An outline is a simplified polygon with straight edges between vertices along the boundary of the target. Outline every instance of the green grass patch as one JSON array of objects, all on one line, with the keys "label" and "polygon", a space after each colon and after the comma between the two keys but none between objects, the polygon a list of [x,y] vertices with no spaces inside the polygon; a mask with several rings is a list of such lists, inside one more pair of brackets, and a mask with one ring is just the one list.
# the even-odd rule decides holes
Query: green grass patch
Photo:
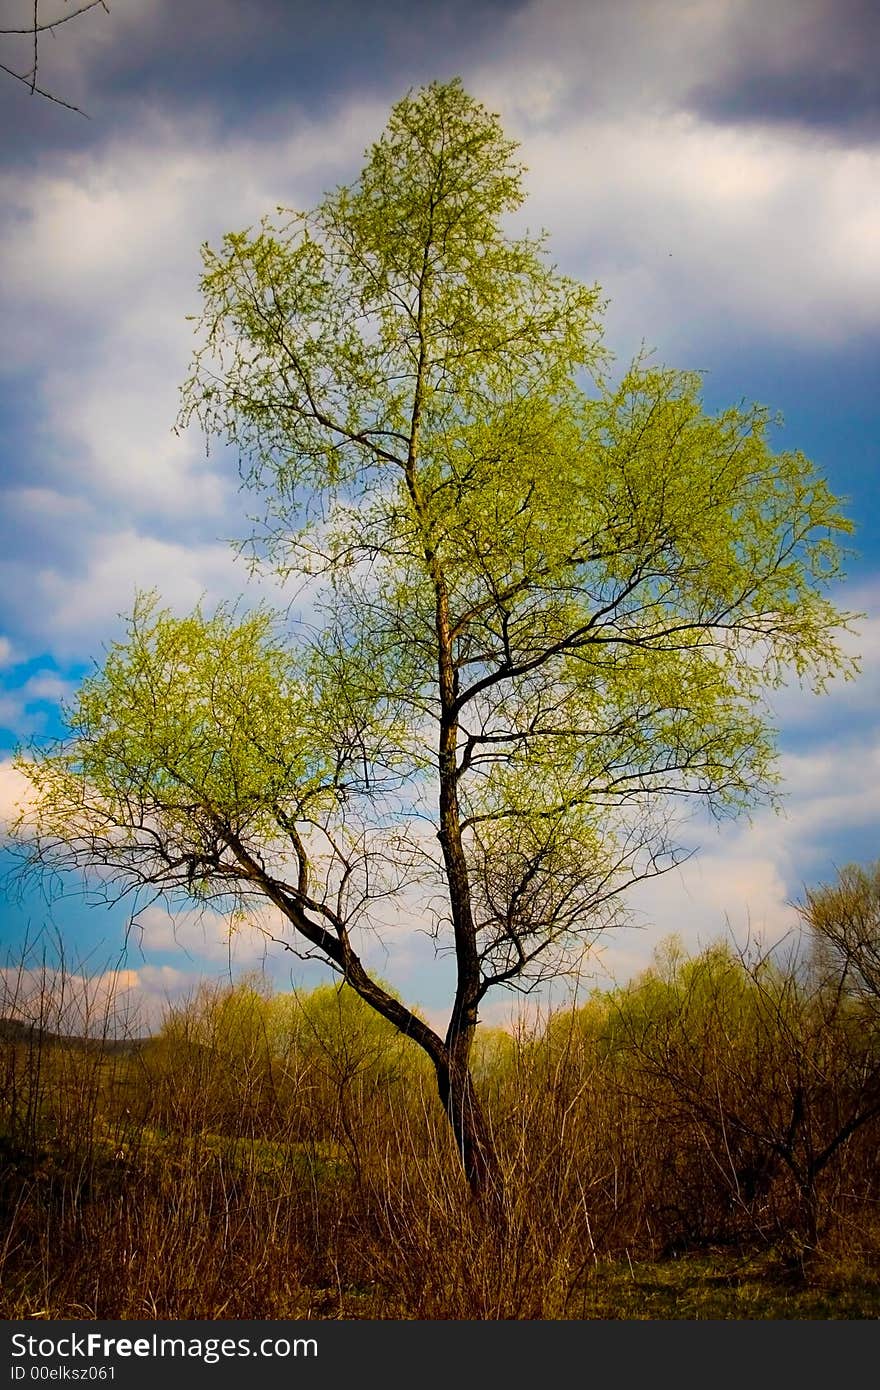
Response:
[{"label": "green grass patch", "polygon": [[569,1301],[567,1316],[604,1319],[653,1320],[859,1319],[880,1317],[880,1282],[869,1279],[864,1268],[856,1273],[829,1264],[817,1263],[807,1271],[790,1269],[784,1262],[769,1255],[748,1259],[733,1256],[686,1256],[662,1262],[601,1262]]}]

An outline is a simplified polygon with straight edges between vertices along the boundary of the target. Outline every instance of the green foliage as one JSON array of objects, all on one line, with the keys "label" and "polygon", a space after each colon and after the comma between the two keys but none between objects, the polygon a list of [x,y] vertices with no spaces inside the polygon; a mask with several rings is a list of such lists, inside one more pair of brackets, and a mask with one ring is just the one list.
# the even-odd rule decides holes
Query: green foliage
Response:
[{"label": "green foliage", "polygon": [[399,1079],[404,1074],[417,1075],[419,1058],[408,1049],[398,1030],[373,1010],[347,986],[327,984],[303,993],[274,995],[269,1004],[267,1022],[274,1052],[285,1057],[294,1056],[307,1066],[314,1065],[338,1083],[346,1084],[357,1078],[376,1086]]},{"label": "green foliage", "polygon": [[[55,856],[85,865],[100,863],[113,875],[196,897],[236,897],[251,878],[246,846],[266,855],[295,825],[321,827],[363,777],[363,737],[373,713],[353,694],[346,700],[315,676],[319,656],[299,653],[284,640],[279,619],[262,608],[241,616],[223,605],[210,617],[200,611],[181,619],[159,608],[155,594],[141,596],[128,623],[127,640],[113,643],[102,666],[86,679],[67,711],[69,736],[53,749],[18,753],[18,764],[34,788],[20,828],[36,826],[47,862]],[[377,737],[372,779],[378,784],[381,749]]]},{"label": "green foliage", "polygon": [[265,1063],[272,1053],[271,1033],[268,1021],[272,1000],[270,992],[258,975],[231,985],[203,984],[188,1001],[168,1009],[158,1036],[158,1044],[173,1053],[177,1048],[186,1053],[193,1050],[207,1052],[233,1071],[240,1064]]},{"label": "green foliage", "polygon": [[[186,392],[184,418],[196,411],[211,433],[225,433],[254,459],[255,479],[268,482],[285,518],[301,487],[319,491],[322,515],[328,494],[379,498],[379,507],[366,518],[360,544],[397,534],[405,519],[394,509],[401,491],[382,482],[410,441],[414,388],[419,391],[420,430],[448,452],[477,420],[484,420],[495,447],[499,432],[491,417],[507,413],[511,443],[517,436],[517,403],[531,380],[546,400],[567,389],[573,367],[596,361],[595,293],[555,273],[546,263],[539,240],[508,238],[500,219],[522,203],[521,170],[496,120],[455,83],[432,85],[395,106],[386,132],[372,148],[359,181],[330,195],[311,213],[284,213],[282,222],[227,235],[219,252],[203,248],[206,348]],[[338,518],[337,543],[346,550],[345,523],[354,518],[346,511]]]},{"label": "green foliage", "polygon": [[854,995],[870,1013],[880,1017],[880,860],[869,866],[849,865],[840,870],[835,882],[808,892],[801,908],[801,915],[813,938],[815,966],[832,988],[841,988]]}]

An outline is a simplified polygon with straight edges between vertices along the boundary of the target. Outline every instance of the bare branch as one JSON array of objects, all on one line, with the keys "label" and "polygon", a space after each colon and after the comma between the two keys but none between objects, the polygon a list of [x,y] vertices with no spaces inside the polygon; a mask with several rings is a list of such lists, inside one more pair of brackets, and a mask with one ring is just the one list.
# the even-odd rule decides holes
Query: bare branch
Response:
[{"label": "bare branch", "polygon": [[47,33],[54,34],[61,26],[97,7],[110,14],[108,0],[91,0],[54,20],[41,22],[39,14],[39,0],[33,0],[33,22],[25,27],[0,27],[0,37],[21,37],[32,36],[33,43],[32,56],[32,65],[29,71],[22,73],[0,61],[0,70],[26,86],[31,95],[39,95],[51,102],[88,118],[87,112],[37,84],[40,54],[39,47],[40,35]]}]

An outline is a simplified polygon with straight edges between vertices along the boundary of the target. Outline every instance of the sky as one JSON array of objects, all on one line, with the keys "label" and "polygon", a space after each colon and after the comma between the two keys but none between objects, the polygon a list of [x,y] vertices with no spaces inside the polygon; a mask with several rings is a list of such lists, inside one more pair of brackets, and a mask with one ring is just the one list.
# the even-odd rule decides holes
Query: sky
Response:
[{"label": "sky", "polygon": [[[721,936],[774,940],[793,927],[804,888],[831,880],[840,865],[876,859],[880,796],[880,350],[880,6],[866,0],[420,0],[188,0],[111,0],[41,38],[38,85],[79,111],[42,98],[0,71],[0,291],[4,350],[0,359],[0,872],[13,866],[4,831],[21,789],[9,760],[17,743],[58,733],[63,702],[117,634],[138,588],[156,587],[175,611],[241,594],[259,597],[228,541],[248,531],[234,460],[173,428],[191,348],[202,242],[250,225],[277,206],[310,207],[325,191],[354,178],[395,101],[413,86],[458,75],[522,145],[530,228],[547,228],[552,257],[562,271],[603,287],[607,343],[622,363],[646,346],[660,363],[702,370],[707,408],[753,399],[782,414],[777,446],[799,448],[817,463],[856,526],[847,579],[833,594],[840,607],[863,614],[849,648],[862,657],[861,675],[819,697],[790,686],[774,699],[785,809],[718,826],[699,819],[683,827],[688,863],[630,895],[633,925],[606,935],[584,966],[586,981],[624,980],[647,966],[660,939],[675,931],[692,950]],[[262,970],[280,987],[327,978],[245,928],[230,937],[222,918],[151,908],[126,937],[126,911],[87,908],[72,885],[54,902],[8,877],[0,900],[0,963],[8,983],[30,939],[30,963],[54,940],[96,997],[124,998],[148,1027],[200,982]],[[366,947],[367,961],[438,1024],[447,1016],[451,968],[420,932],[398,923]],[[31,41],[0,35],[0,62],[21,72],[32,62]],[[33,7],[10,0],[2,24],[24,27]],[[505,995],[481,1011],[494,1024],[512,1016]],[[64,0],[44,0],[40,16],[64,15]]]}]

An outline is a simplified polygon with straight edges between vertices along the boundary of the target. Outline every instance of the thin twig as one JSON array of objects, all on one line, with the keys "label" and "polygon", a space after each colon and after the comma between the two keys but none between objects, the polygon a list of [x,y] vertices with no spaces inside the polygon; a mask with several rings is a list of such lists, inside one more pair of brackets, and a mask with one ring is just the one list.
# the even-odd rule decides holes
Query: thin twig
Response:
[{"label": "thin twig", "polygon": [[32,94],[37,94],[52,102],[83,116],[87,119],[90,119],[87,113],[75,105],[64,100],[37,86],[31,74],[20,74],[1,62],[0,69],[12,77],[24,83]]},{"label": "thin twig", "polygon": [[105,13],[109,13],[109,7],[105,0],[92,0],[58,19],[44,24],[39,24],[37,15],[39,0],[35,0],[34,7],[34,24],[25,28],[0,28],[0,36],[36,34],[51,31],[93,8],[99,6],[104,9]]}]

